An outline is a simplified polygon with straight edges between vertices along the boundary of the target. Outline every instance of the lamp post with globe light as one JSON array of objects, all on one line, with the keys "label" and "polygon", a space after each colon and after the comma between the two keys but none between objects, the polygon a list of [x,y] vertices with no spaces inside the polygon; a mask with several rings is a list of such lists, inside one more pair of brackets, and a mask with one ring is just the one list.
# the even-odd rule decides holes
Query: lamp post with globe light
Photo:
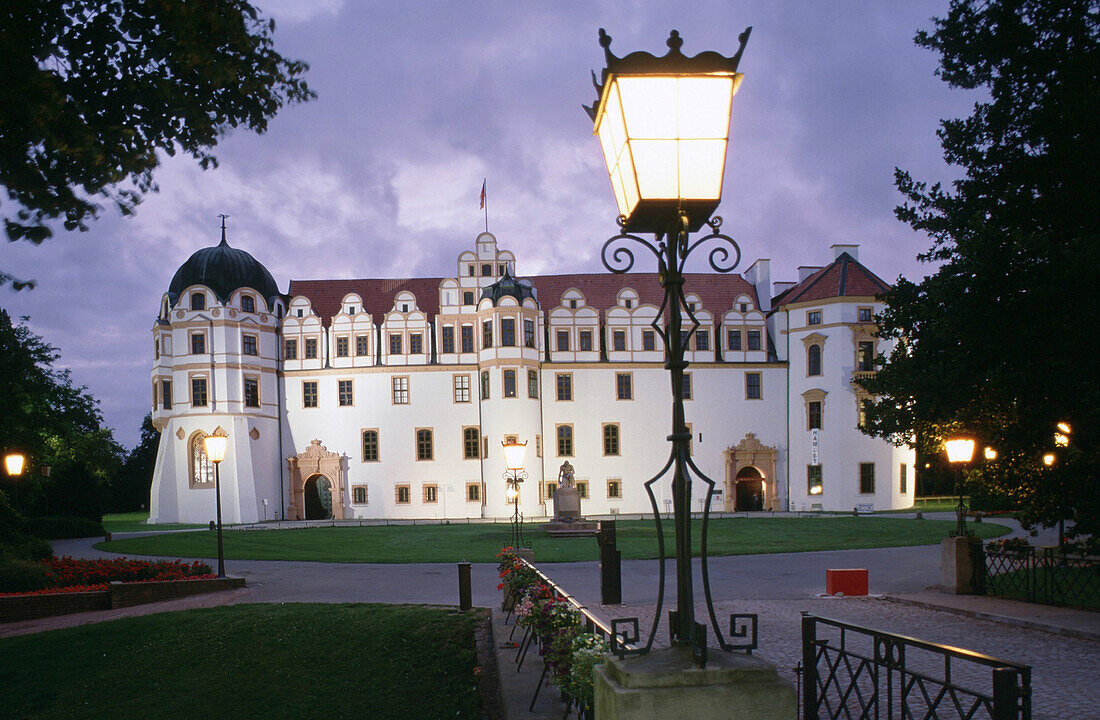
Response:
[{"label": "lamp post with globe light", "polygon": [[218,434],[205,436],[204,441],[206,453],[209,460],[214,464],[215,474],[216,509],[218,551],[218,568],[217,577],[225,578],[225,570],[223,544],[222,519],[220,496],[220,463],[224,460],[227,443],[227,436]]}]

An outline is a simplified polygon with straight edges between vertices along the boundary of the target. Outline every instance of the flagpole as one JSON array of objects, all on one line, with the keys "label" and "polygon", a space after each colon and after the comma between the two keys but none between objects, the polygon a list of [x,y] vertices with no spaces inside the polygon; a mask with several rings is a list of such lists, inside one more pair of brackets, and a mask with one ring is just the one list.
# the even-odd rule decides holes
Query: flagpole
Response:
[{"label": "flagpole", "polygon": [[487,201],[486,184],[487,183],[483,182],[483,204],[484,212],[485,232],[488,233],[488,228],[487,217],[488,211],[487,209],[488,205]]}]

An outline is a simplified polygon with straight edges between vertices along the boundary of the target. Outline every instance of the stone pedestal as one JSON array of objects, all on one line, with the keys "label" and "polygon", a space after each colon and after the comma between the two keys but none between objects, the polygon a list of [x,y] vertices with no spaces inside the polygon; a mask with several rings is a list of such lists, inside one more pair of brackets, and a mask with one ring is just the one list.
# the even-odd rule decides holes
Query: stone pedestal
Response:
[{"label": "stone pedestal", "polygon": [[941,586],[945,592],[957,594],[972,594],[976,591],[977,569],[974,562],[977,552],[977,547],[981,542],[980,538],[966,537],[945,538],[941,543]]},{"label": "stone pedestal", "polygon": [[551,536],[562,537],[593,536],[598,532],[598,525],[594,522],[587,522],[581,514],[581,500],[578,489],[571,486],[559,486],[553,495],[554,518],[542,528]]},{"label": "stone pedestal", "polygon": [[595,720],[666,720],[670,718],[741,720],[790,720],[796,717],[796,693],[793,684],[780,678],[775,666],[757,657],[711,650],[705,668],[695,667],[689,648],[655,649],[647,655],[612,659],[594,670]]}]

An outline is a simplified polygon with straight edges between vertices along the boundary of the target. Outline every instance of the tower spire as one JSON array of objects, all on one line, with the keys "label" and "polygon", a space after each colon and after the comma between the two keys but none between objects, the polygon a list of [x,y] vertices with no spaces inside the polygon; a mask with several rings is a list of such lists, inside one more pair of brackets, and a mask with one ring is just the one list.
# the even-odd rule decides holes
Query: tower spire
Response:
[{"label": "tower spire", "polygon": [[220,214],[217,216],[221,218],[221,245],[228,245],[226,237],[226,220],[229,216],[226,214]]}]

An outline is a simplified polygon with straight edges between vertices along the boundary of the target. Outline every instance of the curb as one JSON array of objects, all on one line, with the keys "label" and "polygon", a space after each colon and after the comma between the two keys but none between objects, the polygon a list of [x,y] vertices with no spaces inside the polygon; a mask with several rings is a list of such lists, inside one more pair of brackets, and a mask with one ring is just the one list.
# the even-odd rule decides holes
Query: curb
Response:
[{"label": "curb", "polygon": [[1036,630],[1071,638],[1100,642],[1100,633],[1098,633],[1012,617],[988,612],[964,609],[923,601],[910,599],[887,595],[882,595],[883,599],[895,603],[950,613],[967,617],[975,618],[1028,629]]}]

